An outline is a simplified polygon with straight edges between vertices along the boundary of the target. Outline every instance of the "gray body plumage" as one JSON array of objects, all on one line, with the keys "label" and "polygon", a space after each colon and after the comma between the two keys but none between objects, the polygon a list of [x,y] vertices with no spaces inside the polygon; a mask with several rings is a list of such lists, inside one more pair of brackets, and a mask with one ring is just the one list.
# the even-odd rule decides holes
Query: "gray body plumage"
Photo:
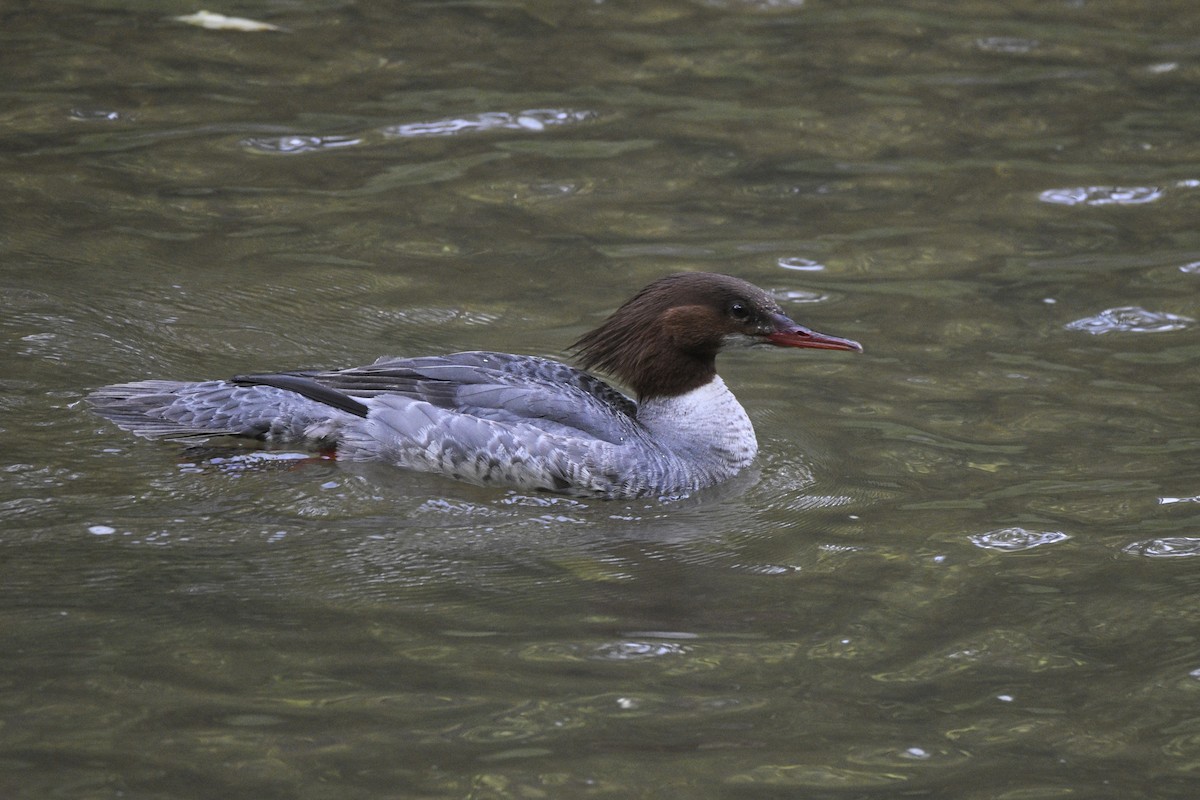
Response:
[{"label": "gray body plumage", "polygon": [[465,352],[444,356],[382,359],[369,366],[333,371],[307,371],[192,383],[147,381],[103,387],[88,397],[95,411],[134,433],[150,438],[182,439],[232,435],[335,449],[339,459],[380,460],[406,468],[443,474],[472,483],[617,498],[681,495],[732,477],[753,459],[757,449],[750,420],[720,378],[679,396],[651,398],[639,405],[597,378],[559,362],[534,357],[485,352]]},{"label": "gray body plumage", "polygon": [[468,352],[442,356],[380,359],[372,365],[333,371],[305,371],[239,376],[230,380],[187,383],[154,380],[103,387],[88,397],[96,412],[144,437],[185,439],[229,435],[312,445],[351,460],[380,460],[411,469],[437,473],[480,484],[615,498],[682,495],[731,478],[754,459],[758,447],[749,417],[716,373],[715,357],[732,339],[782,347],[861,351],[859,343],[810,330],[790,320],[767,292],[735,277],[709,273],[680,273],[653,281],[572,346],[582,367],[612,374],[633,390],[638,403],[587,372],[547,359],[490,352]]}]

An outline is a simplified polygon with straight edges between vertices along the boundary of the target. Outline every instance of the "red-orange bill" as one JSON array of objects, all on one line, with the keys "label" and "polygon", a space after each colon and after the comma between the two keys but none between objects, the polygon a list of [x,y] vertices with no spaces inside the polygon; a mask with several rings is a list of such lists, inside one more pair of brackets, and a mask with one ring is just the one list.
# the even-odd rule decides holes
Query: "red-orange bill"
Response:
[{"label": "red-orange bill", "polygon": [[783,316],[778,316],[776,320],[776,330],[765,337],[766,341],[776,346],[836,350],[862,352],[863,348],[858,342],[848,339],[824,334],[802,326]]}]

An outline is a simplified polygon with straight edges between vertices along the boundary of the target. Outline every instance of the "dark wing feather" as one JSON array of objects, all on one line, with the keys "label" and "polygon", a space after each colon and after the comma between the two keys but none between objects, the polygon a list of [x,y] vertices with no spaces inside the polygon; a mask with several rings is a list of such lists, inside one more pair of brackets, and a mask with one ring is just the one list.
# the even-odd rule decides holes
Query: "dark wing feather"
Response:
[{"label": "dark wing feather", "polygon": [[263,385],[294,392],[310,399],[364,418],[368,415],[368,407],[346,394],[323,385],[308,375],[295,373],[276,373],[233,376],[230,382],[242,386]]},{"label": "dark wing feather", "polygon": [[247,376],[276,386],[293,379],[302,395],[357,413],[346,405],[380,395],[399,395],[430,403],[435,406],[496,421],[535,424],[549,430],[573,429],[610,442],[622,442],[637,431],[636,403],[600,380],[568,365],[546,359],[479,351],[437,356],[409,358],[383,358],[371,365],[327,372],[308,371],[270,376]]}]

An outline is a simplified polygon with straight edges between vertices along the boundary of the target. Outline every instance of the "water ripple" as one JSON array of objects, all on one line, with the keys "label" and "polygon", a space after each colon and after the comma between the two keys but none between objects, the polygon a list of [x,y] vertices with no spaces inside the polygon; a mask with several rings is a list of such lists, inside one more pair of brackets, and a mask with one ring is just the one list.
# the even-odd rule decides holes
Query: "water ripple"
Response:
[{"label": "water ripple", "polygon": [[1095,316],[1079,319],[1065,325],[1064,329],[1082,331],[1095,335],[1100,335],[1112,332],[1158,333],[1185,329],[1196,320],[1191,318],[1166,312],[1154,312],[1135,306],[1128,306],[1107,309]]},{"label": "water ripple", "polygon": [[595,648],[590,657],[595,660],[614,661],[633,661],[687,653],[690,648],[671,642],[633,641],[620,641],[603,644]]},{"label": "water ripple", "polygon": [[1163,196],[1164,190],[1160,187],[1137,187],[1092,186],[1088,187],[1058,188],[1044,191],[1039,194],[1039,200],[1048,203],[1064,205],[1087,205],[1091,206],[1112,205],[1137,205],[1157,201]]},{"label": "water ripple", "polygon": [[77,107],[70,110],[69,115],[71,119],[85,121],[117,121],[123,118],[122,113],[115,110],[100,108],[83,108]]},{"label": "water ripple", "polygon": [[768,291],[774,298],[782,303],[814,303],[823,302],[829,299],[830,295],[821,292],[817,292],[794,289],[772,289]]},{"label": "water ripple", "polygon": [[1015,552],[1064,541],[1071,537],[1060,531],[1045,531],[1029,530],[1018,527],[1010,527],[973,535],[969,537],[973,544],[982,548],[1007,552]]},{"label": "water ripple", "polygon": [[521,655],[522,659],[533,661],[579,661],[584,660],[628,662],[659,658],[666,656],[677,656],[689,653],[692,648],[673,642],[659,642],[644,640],[622,640],[591,644],[573,642],[553,642],[536,644],[526,648]]},{"label": "water ripple", "polygon": [[1133,555],[1155,558],[1175,558],[1200,556],[1200,537],[1164,537],[1134,542],[1122,548],[1123,552]]},{"label": "water ripple", "polygon": [[1167,505],[1179,503],[1200,503],[1200,495],[1195,496],[1179,497],[1159,497],[1158,501],[1160,505]]},{"label": "water ripple", "polygon": [[732,785],[795,789],[799,788],[816,789],[849,789],[860,790],[888,786],[904,781],[904,775],[884,770],[855,770],[838,767],[831,764],[801,763],[797,764],[766,764],[757,766],[747,771],[732,775],[725,781]]},{"label": "water ripple", "polygon": [[1019,37],[1005,36],[991,36],[976,39],[975,44],[978,49],[987,52],[1015,54],[1021,54],[1028,53],[1040,46],[1039,40]]},{"label": "water ripple", "polygon": [[[530,109],[513,113],[505,112],[488,112],[429,121],[386,126],[378,131],[386,137],[409,138],[438,137],[494,130],[512,130],[530,132],[539,132],[551,127],[574,124],[594,119],[599,116],[597,112],[586,110],[548,109]],[[360,135],[325,135],[291,134],[280,136],[258,136],[244,138],[239,142],[240,146],[256,152],[291,155],[326,151],[367,144],[370,133]]]},{"label": "water ripple", "polygon": [[502,112],[489,112],[459,117],[389,126],[382,129],[383,135],[398,137],[437,137],[492,130],[508,130],[543,131],[546,127],[572,124],[591,120],[598,116],[596,112],[585,110],[531,109],[514,113]]},{"label": "water ripple", "polygon": [[260,152],[279,154],[295,154],[322,151],[362,144],[363,140],[357,137],[340,136],[291,135],[279,137],[251,137],[241,140],[240,145],[246,148]]},{"label": "water ripple", "polygon": [[785,257],[779,259],[777,263],[781,268],[797,271],[821,271],[825,269],[824,265],[814,260],[801,257]]},{"label": "water ripple", "polygon": [[1040,201],[1053,204],[1075,206],[1140,205],[1154,202],[1163,198],[1169,190],[1183,190],[1200,188],[1200,179],[1178,179],[1164,186],[1096,186],[1053,188],[1041,192],[1038,197]]}]

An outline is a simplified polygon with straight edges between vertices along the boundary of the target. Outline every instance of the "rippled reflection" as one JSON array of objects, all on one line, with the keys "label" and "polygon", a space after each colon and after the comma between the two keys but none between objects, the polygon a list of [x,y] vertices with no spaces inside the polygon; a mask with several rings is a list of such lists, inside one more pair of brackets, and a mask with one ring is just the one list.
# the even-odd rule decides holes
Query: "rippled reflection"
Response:
[{"label": "rippled reflection", "polygon": [[620,641],[605,644],[598,647],[594,650],[591,657],[600,660],[630,661],[684,654],[689,650],[685,646],[672,642],[628,641]]},{"label": "rippled reflection", "polygon": [[798,289],[788,289],[786,290],[771,290],[770,294],[782,303],[817,303],[826,301],[830,298],[829,294],[822,292],[817,292]]},{"label": "rippled reflection", "polygon": [[1129,554],[1155,558],[1175,558],[1200,556],[1200,537],[1163,537],[1131,543],[1122,549]]},{"label": "rippled reflection", "polygon": [[[598,113],[588,110],[531,109],[514,113],[504,112],[488,112],[423,122],[408,123],[384,127],[377,132],[386,137],[397,138],[440,137],[497,130],[519,131],[538,133],[550,128],[575,124],[598,118]],[[353,135],[322,135],[290,134],[276,137],[256,136],[243,138],[239,144],[250,151],[274,154],[299,154],[323,152],[368,144],[369,134]],[[627,142],[581,145],[585,147],[626,148],[630,146]]]},{"label": "rippled reflection", "polygon": [[261,137],[250,137],[242,140],[241,145],[251,150],[269,153],[292,154],[329,150],[359,145],[364,141],[360,138],[348,136],[309,136],[296,135],[273,138]]},{"label": "rippled reflection", "polygon": [[819,262],[811,259],[800,257],[786,257],[778,260],[778,265],[784,269],[796,271],[810,271],[812,272],[825,270],[825,266]]},{"label": "rippled reflection", "polygon": [[1179,497],[1168,497],[1166,496],[1158,498],[1161,505],[1169,505],[1179,503],[1200,503],[1200,495],[1195,496]]},{"label": "rippled reflection", "polygon": [[584,110],[531,109],[514,113],[502,112],[488,112],[423,122],[409,123],[386,127],[381,130],[386,136],[403,137],[435,137],[493,130],[519,130],[539,132],[548,127],[566,125],[587,121],[597,117],[596,112]]},{"label": "rippled reflection", "polygon": [[1066,533],[1059,531],[1047,531],[1029,530],[1019,527],[1009,527],[967,537],[977,546],[986,549],[1010,552],[1020,551],[1064,541],[1070,538]]},{"label": "rippled reflection", "polygon": [[[10,346],[0,393],[0,583],[5,695],[0,784],[32,797],[182,797],[212,785],[228,800],[269,796],[526,798],[771,796],[1092,797],[1195,794],[1198,677],[1196,347],[1197,319],[1196,153],[1196,3],[1032,3],[981,15],[949,0],[868,4],[757,0],[560,3],[269,3],[292,34],[211,33],[168,21],[146,3],[21,4],[0,29],[7,73],[0,329]],[[129,439],[72,405],[88,387],[144,377],[210,377],[266,368],[327,367],[478,347],[561,357],[563,347],[655,275],[694,268],[728,271],[765,286],[805,324],[865,341],[869,352],[857,360],[777,351],[723,354],[719,367],[753,418],[761,448],[754,470],[687,503],[603,503],[484,489],[402,470],[239,449],[199,451]]]},{"label": "rippled reflection", "polygon": [[735,786],[758,785],[765,787],[781,787],[822,789],[826,790],[839,789],[873,789],[903,782],[905,777],[881,768],[877,771],[855,770],[835,766],[831,764],[815,764],[764,765],[729,777],[729,783]]},{"label": "rippled reflection", "polygon": [[1181,330],[1190,326],[1195,320],[1191,318],[1167,312],[1154,312],[1135,306],[1122,307],[1107,309],[1094,316],[1073,321],[1063,326],[1069,330],[1082,331],[1090,334],[1099,335],[1115,332],[1157,333]]},{"label": "rippled reflection", "polygon": [[211,30],[224,31],[255,32],[279,32],[285,30],[279,26],[247,18],[230,16],[202,10],[188,15],[176,16],[173,20]]},{"label": "rippled reflection", "polygon": [[114,110],[99,108],[74,108],[70,110],[69,115],[72,119],[86,121],[116,121],[122,118],[121,112]]},{"label": "rippled reflection", "polygon": [[1039,200],[1047,203],[1067,205],[1089,205],[1093,206],[1112,205],[1135,205],[1155,202],[1163,196],[1163,189],[1159,187],[1137,187],[1092,186],[1088,187],[1063,188],[1046,190],[1039,194]]},{"label": "rippled reflection", "polygon": [[1038,40],[1006,36],[992,36],[977,39],[975,43],[980,50],[991,52],[1013,54],[1022,54],[1030,52],[1039,46]]}]

